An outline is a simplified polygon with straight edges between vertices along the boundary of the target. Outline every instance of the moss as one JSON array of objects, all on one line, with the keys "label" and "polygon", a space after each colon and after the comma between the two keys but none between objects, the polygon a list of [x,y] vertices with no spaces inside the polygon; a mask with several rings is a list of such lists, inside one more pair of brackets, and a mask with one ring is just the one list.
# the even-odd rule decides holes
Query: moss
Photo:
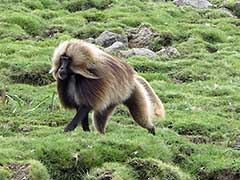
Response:
[{"label": "moss", "polygon": [[[44,85],[49,84],[54,81],[54,80],[51,74],[49,74],[49,72],[50,66],[47,64],[40,63],[32,65],[31,65],[26,68],[26,67],[20,67],[21,69],[14,69],[14,66],[13,69],[11,71],[10,78],[12,82],[17,83],[23,83],[35,85]],[[23,69],[21,68],[25,68]]]},{"label": "moss", "polygon": [[29,14],[15,13],[11,13],[2,18],[3,20],[4,21],[10,23],[19,25],[19,26],[26,31],[29,35],[34,35],[32,36],[38,35],[43,27],[43,22],[37,17],[35,17]]},{"label": "moss", "polygon": [[139,179],[154,179],[171,180],[169,179],[176,180],[188,180],[192,179],[191,177],[180,170],[180,169],[169,164],[164,163],[160,161],[149,159],[150,160],[140,159],[133,159],[128,162],[130,166],[132,166],[134,170],[135,170],[137,174]]},{"label": "moss", "polygon": [[87,21],[88,23],[94,21],[102,21],[106,18],[105,17],[104,13],[94,10],[90,11],[89,11],[83,14],[83,16]]},{"label": "moss", "polygon": [[43,9],[44,8],[41,2],[42,1],[37,0],[33,1],[29,0],[24,0],[23,3],[25,6],[33,10],[38,9]]},{"label": "moss", "polygon": [[45,9],[54,9],[54,10],[62,8],[61,7],[60,2],[57,0],[39,0]]},{"label": "moss", "polygon": [[74,33],[74,37],[80,39],[85,39],[90,37],[95,38],[99,36],[103,31],[103,29],[104,28],[93,25],[90,25],[92,26],[83,26],[81,29]]},{"label": "moss", "polygon": [[112,3],[112,0],[99,0],[101,1],[93,0],[88,1],[86,0],[72,0],[70,1],[65,3],[65,7],[68,11],[73,12],[84,10],[92,8],[100,9],[104,9],[109,8]]},{"label": "moss", "polygon": [[75,159],[79,157],[72,157],[70,153],[65,151],[64,149],[42,149],[40,154],[39,157],[40,161],[46,166],[51,177],[51,178],[62,179],[72,179],[70,180],[82,178],[83,174],[87,172],[88,169],[89,171],[89,166],[86,164],[81,160]]},{"label": "moss", "polygon": [[6,168],[0,167],[0,179],[2,180],[6,180],[10,179],[11,174],[10,173]]},{"label": "moss", "polygon": [[0,25],[0,39],[9,37],[13,37],[13,38],[21,36],[26,36],[26,32],[19,26],[20,25],[14,24],[3,22],[1,22]]},{"label": "moss", "polygon": [[30,165],[29,170],[29,180],[50,180],[50,178],[47,170],[45,166],[43,166],[40,162],[35,160],[31,160],[30,162],[29,160]]},{"label": "moss", "polygon": [[195,31],[202,39],[210,43],[225,42],[226,40],[226,38],[225,33],[220,30],[208,27],[207,27],[203,30],[204,29],[199,30],[201,29]]},{"label": "moss", "polygon": [[233,11],[233,12],[236,16],[240,17],[240,7],[235,5],[237,4],[235,3],[239,2],[235,0],[231,0],[227,2],[224,2],[224,6],[228,8]]},{"label": "moss", "polygon": [[89,174],[87,174],[84,178],[84,180],[88,180],[103,179],[110,179],[123,180],[127,179],[129,180],[136,179],[134,176],[134,174],[131,168],[124,164],[118,163],[104,163],[101,167],[95,168],[91,170]]}]

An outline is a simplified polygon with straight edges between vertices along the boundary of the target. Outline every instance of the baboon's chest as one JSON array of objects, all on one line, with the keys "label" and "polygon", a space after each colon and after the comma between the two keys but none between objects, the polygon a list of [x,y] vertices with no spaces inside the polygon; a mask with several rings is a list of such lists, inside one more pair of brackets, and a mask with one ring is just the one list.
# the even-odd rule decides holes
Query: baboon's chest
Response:
[{"label": "baboon's chest", "polygon": [[59,79],[58,84],[58,92],[60,100],[63,106],[67,108],[75,108],[79,106],[79,99],[77,98],[75,80],[72,78],[68,78],[67,80],[61,81]]}]

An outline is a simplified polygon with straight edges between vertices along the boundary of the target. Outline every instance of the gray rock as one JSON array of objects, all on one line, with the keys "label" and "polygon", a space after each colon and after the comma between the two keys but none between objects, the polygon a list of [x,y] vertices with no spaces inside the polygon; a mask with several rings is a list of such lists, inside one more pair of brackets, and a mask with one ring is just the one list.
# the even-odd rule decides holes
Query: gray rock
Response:
[{"label": "gray rock", "polygon": [[235,8],[240,9],[240,1],[239,1],[235,3],[234,6]]},{"label": "gray rock", "polygon": [[153,32],[150,28],[147,27],[143,24],[142,23],[139,27],[135,28],[127,29],[127,33],[129,42],[129,47],[132,48],[149,48],[150,43],[158,34]]},{"label": "gray rock", "polygon": [[173,1],[176,5],[180,6],[189,5],[195,8],[199,8],[200,9],[211,7],[212,5],[209,1],[205,0],[175,0]]},{"label": "gray rock", "polygon": [[240,8],[240,1],[239,1],[235,3],[234,6],[234,12],[238,18],[239,16],[240,18],[240,12],[239,14]]},{"label": "gray rock", "polygon": [[238,135],[236,139],[236,142],[234,146],[233,145],[233,149],[238,150],[240,150],[240,135]]},{"label": "gray rock", "polygon": [[148,57],[153,58],[157,57],[157,54],[154,52],[148,49],[144,48],[135,48],[125,51],[120,51],[120,55],[124,57],[139,56],[144,56]]},{"label": "gray rock", "polygon": [[228,16],[233,18],[237,18],[230,9],[229,9],[225,7],[221,7],[220,10],[227,14]]},{"label": "gray rock", "polygon": [[123,43],[118,41],[114,43],[110,46],[106,48],[105,47],[105,52],[110,53],[114,52],[127,48],[127,46]]},{"label": "gray rock", "polygon": [[95,41],[96,44],[104,47],[108,47],[112,45],[113,43],[118,41],[124,43],[124,44],[128,44],[128,41],[127,36],[115,33],[109,31],[105,31],[103,32],[99,35],[100,36],[96,38]]},{"label": "gray rock", "polygon": [[174,47],[170,47],[172,46],[164,48],[157,52],[158,55],[163,56],[179,56],[180,54],[178,50]]},{"label": "gray rock", "polygon": [[90,37],[90,38],[85,39],[84,41],[86,41],[86,42],[94,44],[95,43],[95,39]]}]

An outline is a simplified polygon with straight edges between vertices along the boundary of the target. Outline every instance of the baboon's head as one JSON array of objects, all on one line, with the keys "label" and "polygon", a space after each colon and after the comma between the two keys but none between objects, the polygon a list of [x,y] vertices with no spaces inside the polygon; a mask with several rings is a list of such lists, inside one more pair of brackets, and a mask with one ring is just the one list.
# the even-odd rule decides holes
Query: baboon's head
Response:
[{"label": "baboon's head", "polygon": [[98,49],[91,44],[85,42],[80,40],[73,40],[69,41],[66,41],[62,43],[55,49],[52,60],[53,61],[52,68],[50,71],[55,79],[59,79],[64,80],[68,77],[73,74],[78,74],[87,78],[93,79],[97,79],[99,78],[97,74],[97,69],[99,62],[99,60],[97,56],[96,58],[96,54],[101,53]]},{"label": "baboon's head", "polygon": [[73,72],[71,69],[72,58],[64,54],[65,55],[61,55],[60,58],[60,62],[57,72],[57,77],[62,80],[65,80],[74,73]]}]

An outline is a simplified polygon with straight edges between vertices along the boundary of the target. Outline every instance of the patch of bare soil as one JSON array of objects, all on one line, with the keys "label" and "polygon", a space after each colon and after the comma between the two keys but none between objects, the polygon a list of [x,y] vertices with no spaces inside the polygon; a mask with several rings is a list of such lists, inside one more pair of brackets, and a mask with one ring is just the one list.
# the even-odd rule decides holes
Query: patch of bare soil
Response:
[{"label": "patch of bare soil", "polygon": [[216,170],[212,172],[208,173],[202,171],[201,173],[201,171],[197,174],[199,175],[201,180],[240,180],[240,170],[226,169],[219,169],[221,170]]},{"label": "patch of bare soil", "polygon": [[12,175],[11,180],[27,180],[29,179],[28,174],[29,176],[29,168],[30,164],[20,164],[14,163],[10,163],[6,165],[8,166],[7,167],[13,172],[13,177]]},{"label": "patch of bare soil", "polygon": [[99,180],[110,180],[114,179],[113,172],[111,171],[106,171],[104,172],[95,179]]}]

